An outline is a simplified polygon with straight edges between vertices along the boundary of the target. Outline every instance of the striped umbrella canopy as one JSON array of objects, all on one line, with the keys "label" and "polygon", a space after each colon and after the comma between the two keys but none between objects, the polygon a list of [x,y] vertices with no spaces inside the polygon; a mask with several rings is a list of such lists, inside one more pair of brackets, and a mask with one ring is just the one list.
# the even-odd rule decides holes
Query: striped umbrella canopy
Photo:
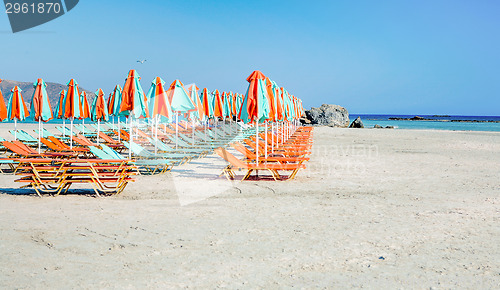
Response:
[{"label": "striped umbrella canopy", "polygon": [[151,86],[147,94],[149,113],[151,117],[161,116],[160,117],[163,122],[171,122],[173,115],[171,107],[167,97],[167,94],[164,88],[165,81],[159,77],[156,77],[152,82]]},{"label": "striped umbrella canopy", "polygon": [[176,150],[178,144],[177,139],[178,141],[178,117],[179,113],[186,113],[194,111],[196,108],[195,104],[188,94],[183,85],[179,80],[175,80],[170,86],[167,92],[167,95],[172,109],[175,113],[176,121]]},{"label": "striped umbrella canopy", "polygon": [[213,93],[214,97],[213,101],[214,103],[214,117],[223,117],[223,104],[221,96],[219,91],[217,90],[216,89]]},{"label": "striped umbrella canopy", "polygon": [[180,80],[175,80],[170,86],[167,92],[168,99],[171,105],[172,111],[179,113],[185,113],[196,110],[196,106],[194,102],[190,97]]},{"label": "striped umbrella canopy", "polygon": [[[0,121],[7,119],[7,107],[6,107],[4,99],[2,94],[0,90]],[[0,80],[0,84],[2,82],[1,78]]]},{"label": "striped umbrella canopy", "polygon": [[276,121],[276,101],[274,95],[274,93],[272,87],[272,83],[270,79],[268,78],[267,77],[265,81],[266,87],[266,96],[268,101],[269,111],[269,121],[273,122]]},{"label": "striped umbrella canopy", "polygon": [[93,101],[92,103],[91,114],[91,119],[95,122],[96,120],[98,124],[97,126],[98,130],[97,137],[97,143],[99,146],[100,140],[100,121],[102,120],[107,121],[109,118],[108,112],[108,108],[107,108],[104,96],[104,92],[100,88],[95,92],[96,96]]},{"label": "striped umbrella canopy", "polygon": [[243,95],[241,94],[237,94],[236,99],[236,115],[238,119],[239,120],[240,120],[239,117],[242,106],[243,100]]},{"label": "striped umbrella canopy", "polygon": [[80,117],[81,119],[90,118],[91,116],[90,109],[88,101],[87,94],[85,91],[82,91],[80,95],[80,101],[82,109],[82,113]]},{"label": "striped umbrella canopy", "polygon": [[26,119],[29,115],[29,112],[25,103],[21,92],[22,90],[17,86],[16,86],[11,90],[11,94],[8,102],[7,111],[8,116],[10,120],[17,120],[22,121]]},{"label": "striped umbrella canopy", "polygon": [[274,97],[276,101],[276,121],[280,121],[279,122],[283,121],[284,117],[284,110],[283,103],[282,92],[280,88],[275,81],[271,81],[272,83]]},{"label": "striped umbrella canopy", "polygon": [[269,118],[269,106],[266,95],[266,88],[265,81],[266,77],[259,71],[254,71],[246,80],[250,83],[248,88],[242,104],[242,108],[240,112],[239,117],[244,123],[261,122]]},{"label": "striped umbrella canopy", "polygon": [[41,148],[42,121],[46,122],[53,119],[53,115],[52,110],[48,96],[46,88],[47,86],[43,80],[40,77],[33,85],[35,89],[32,97],[30,113],[31,117],[39,123],[38,134],[39,134],[38,143],[38,150],[40,154]]},{"label": "striped umbrella canopy", "polygon": [[67,84],[68,88],[64,101],[64,115],[63,113],[64,118],[75,118],[79,119],[82,115],[82,109],[80,96],[78,87],[78,83],[72,78]]},{"label": "striped umbrella canopy", "polygon": [[[64,101],[64,113],[63,115],[64,119],[69,118],[71,123],[70,130],[70,136],[74,135],[73,134],[73,120],[82,118],[83,111],[81,101],[78,84],[73,78],[68,83],[68,89]],[[70,140],[70,146],[72,149],[72,137]]]},{"label": "striped umbrella canopy", "polygon": [[231,105],[229,93],[223,92],[221,97],[223,104],[223,117],[226,118],[230,118],[232,117],[231,110]]},{"label": "striped umbrella canopy", "polygon": [[131,116],[135,118],[145,117],[149,119],[149,113],[146,96],[140,84],[140,77],[134,69],[130,70],[123,87],[119,113],[129,111]]},{"label": "striped umbrella canopy", "polygon": [[189,94],[191,99],[195,102],[196,108],[196,110],[192,114],[200,120],[204,120],[205,118],[205,109],[198,94],[199,88],[195,85],[197,84],[192,84],[187,87],[187,90]]},{"label": "striped umbrella canopy", "polygon": [[238,114],[236,106],[237,93],[234,93],[230,92],[231,100],[231,112],[233,116],[236,116]]},{"label": "striped umbrella canopy", "polygon": [[96,96],[93,101],[92,103],[91,114],[91,119],[92,121],[96,121],[100,120],[107,121],[109,118],[109,116],[106,104],[104,97],[104,92],[100,88],[95,92]]},{"label": "striped umbrella canopy", "polygon": [[11,91],[11,92],[7,107],[7,114],[10,120],[14,119],[15,125],[15,140],[17,140],[17,120],[24,121],[29,115],[29,113],[21,93],[21,89],[16,85]]},{"label": "striped umbrella canopy", "polygon": [[33,120],[46,122],[53,119],[53,114],[46,88],[47,86],[43,79],[39,78],[33,85],[35,89],[33,95],[31,103],[30,116],[35,119]]},{"label": "striped umbrella canopy", "polygon": [[55,117],[59,119],[61,119],[63,118],[64,108],[64,99],[66,92],[66,90],[61,90],[57,105],[56,104],[55,113]]},{"label": "striped umbrella canopy", "polygon": [[208,92],[207,88],[204,88],[201,94],[202,102],[204,110],[204,114],[209,118],[212,118],[214,113],[214,109],[213,105],[214,103],[212,98],[213,98],[212,94],[209,92]]},{"label": "striped umbrella canopy", "polygon": [[122,89],[120,85],[116,85],[113,91],[109,96],[107,105],[108,115],[113,116],[118,116],[120,115],[120,111],[119,111],[122,98]]},{"label": "striped umbrella canopy", "polygon": [[289,100],[289,95],[286,89],[282,88],[281,87],[282,92],[283,114],[283,120],[286,121],[290,121],[292,117],[290,112],[291,108]]}]

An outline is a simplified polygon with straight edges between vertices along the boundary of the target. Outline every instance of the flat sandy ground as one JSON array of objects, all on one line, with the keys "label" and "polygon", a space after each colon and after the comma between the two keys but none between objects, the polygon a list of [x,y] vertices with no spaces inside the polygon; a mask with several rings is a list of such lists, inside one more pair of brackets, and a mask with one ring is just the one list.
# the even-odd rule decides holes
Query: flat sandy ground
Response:
[{"label": "flat sandy ground", "polygon": [[0,288],[176,288],[180,287],[201,288],[288,288],[292,287],[317,288],[480,288],[500,288],[500,133],[396,130],[384,129],[339,129],[319,127],[315,129],[314,153],[307,169],[300,172],[295,180],[284,182],[262,181],[231,182],[217,176],[224,164],[219,157],[212,156],[178,168],[172,173],[160,176],[141,176],[120,195],[96,199],[90,190],[76,190],[67,195],[39,198],[31,190],[19,191],[12,175],[0,175],[0,254]]}]

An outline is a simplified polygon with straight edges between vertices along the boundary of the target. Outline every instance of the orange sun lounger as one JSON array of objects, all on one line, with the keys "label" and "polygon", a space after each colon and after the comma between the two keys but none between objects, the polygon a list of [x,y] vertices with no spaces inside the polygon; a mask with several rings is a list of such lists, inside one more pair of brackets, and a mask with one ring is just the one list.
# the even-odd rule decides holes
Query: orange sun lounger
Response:
[{"label": "orange sun lounger", "polygon": [[270,172],[272,176],[275,181],[282,179],[278,171],[291,171],[291,172],[287,179],[289,180],[294,178],[300,169],[305,168],[305,164],[293,163],[289,164],[271,163],[266,163],[252,164],[244,162],[233,155],[222,147],[220,147],[213,150],[230,164],[227,167],[223,169],[223,173],[229,181],[235,178],[234,169],[246,169],[247,171],[242,180],[248,179],[250,175],[253,171],[262,170],[266,170]]},{"label": "orange sun lounger", "polygon": [[43,193],[58,194],[64,190],[67,191],[72,184],[80,183],[83,184],[90,184],[98,196],[103,193],[107,194],[118,193],[122,192],[128,183],[135,180],[131,176],[136,174],[137,168],[127,160],[77,159],[60,159],[38,158],[23,158],[17,160],[19,164],[15,175],[23,176],[15,182],[29,183],[21,187],[33,187],[39,196]]}]

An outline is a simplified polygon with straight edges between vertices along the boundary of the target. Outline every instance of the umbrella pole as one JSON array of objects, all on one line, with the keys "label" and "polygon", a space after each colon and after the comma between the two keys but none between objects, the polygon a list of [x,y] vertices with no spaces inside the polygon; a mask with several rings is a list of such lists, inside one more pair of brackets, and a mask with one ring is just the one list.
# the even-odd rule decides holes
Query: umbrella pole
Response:
[{"label": "umbrella pole", "polygon": [[120,117],[118,117],[117,128],[118,128],[117,133],[118,131],[118,142],[121,142],[121,138],[120,125]]},{"label": "umbrella pole", "polygon": [[192,117],[192,144],[194,147],[194,138],[195,126],[194,117]]},{"label": "umbrella pole", "polygon": [[260,163],[259,162],[258,160],[259,158],[259,151],[258,134],[259,129],[258,122],[257,120],[256,122],[256,141],[255,139],[256,147],[256,164]]},{"label": "umbrella pole", "polygon": [[65,130],[66,128],[65,125],[66,127],[65,122],[65,118],[63,118],[63,137],[65,137]]},{"label": "umbrella pole", "polygon": [[38,131],[39,135],[38,133],[39,137],[38,135],[39,138],[38,139],[38,152],[40,155],[41,151],[41,119],[39,119],[39,126]]},{"label": "umbrella pole", "polygon": [[98,119],[98,126],[97,141],[98,146],[100,143],[99,144],[100,137],[99,139],[100,129],[100,119]]},{"label": "umbrella pole", "polygon": [[274,153],[274,122],[272,124],[271,133],[272,141],[271,139],[272,143],[271,148],[271,152]]},{"label": "umbrella pole", "polygon": [[130,137],[129,142],[130,140],[129,156],[129,159],[131,159],[132,150],[131,149],[133,141],[132,126],[132,114],[129,115],[130,123],[129,130],[130,134],[129,132]]},{"label": "umbrella pole", "polygon": [[265,156],[266,160],[268,156],[267,153],[267,133],[268,125],[266,121],[265,126]]},{"label": "umbrella pole", "polygon": [[82,134],[83,135],[85,135],[85,128],[84,117],[82,120],[82,131],[83,129]]},{"label": "umbrella pole", "polygon": [[176,147],[175,147],[177,151],[178,147],[178,114],[176,111]]},{"label": "umbrella pole", "polygon": [[73,121],[74,117],[72,117],[70,121],[71,122],[70,129],[70,149],[72,149],[72,145],[73,141],[72,142],[73,130]]},{"label": "umbrella pole", "polygon": [[14,137],[15,135],[15,140],[17,140],[17,120],[18,119],[14,118],[15,124],[15,130],[14,130],[15,132]]},{"label": "umbrella pole", "polygon": [[157,155],[157,151],[158,139],[158,126],[159,118],[157,115],[155,118],[156,123],[155,121],[155,156]]}]

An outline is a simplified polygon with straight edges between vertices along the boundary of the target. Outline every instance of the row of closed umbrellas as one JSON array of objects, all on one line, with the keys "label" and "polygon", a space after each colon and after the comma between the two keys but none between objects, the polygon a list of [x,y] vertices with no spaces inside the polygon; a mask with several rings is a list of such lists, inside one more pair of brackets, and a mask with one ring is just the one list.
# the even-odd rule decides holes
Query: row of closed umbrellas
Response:
[{"label": "row of closed umbrellas", "polygon": [[181,81],[175,79],[166,90],[164,80],[157,76],[153,81],[147,95],[143,90],[140,82],[141,78],[135,70],[130,70],[123,87],[116,86],[106,102],[104,93],[102,89],[96,90],[96,95],[90,107],[85,90],[81,92],[75,79],[71,79],[67,84],[67,90],[62,90],[53,115],[46,88],[46,83],[40,78],[33,84],[35,88],[32,99],[29,113],[19,87],[13,87],[6,107],[0,91],[0,120],[9,119],[16,122],[24,120],[29,116],[39,122],[39,126],[55,117],[63,120],[70,119],[72,124],[74,119],[84,120],[88,117],[97,122],[108,121],[109,116],[125,116],[131,119],[148,118],[157,122],[171,122],[181,114],[188,119],[201,121],[225,119],[237,120],[258,125],[260,123],[287,122],[299,119],[303,112],[302,101],[294,96],[289,94],[287,90],[279,86],[259,71],[254,71],[247,79],[249,85],[245,95],[229,92],[209,91],[205,88],[199,93],[200,89],[194,84],[184,86]]}]

